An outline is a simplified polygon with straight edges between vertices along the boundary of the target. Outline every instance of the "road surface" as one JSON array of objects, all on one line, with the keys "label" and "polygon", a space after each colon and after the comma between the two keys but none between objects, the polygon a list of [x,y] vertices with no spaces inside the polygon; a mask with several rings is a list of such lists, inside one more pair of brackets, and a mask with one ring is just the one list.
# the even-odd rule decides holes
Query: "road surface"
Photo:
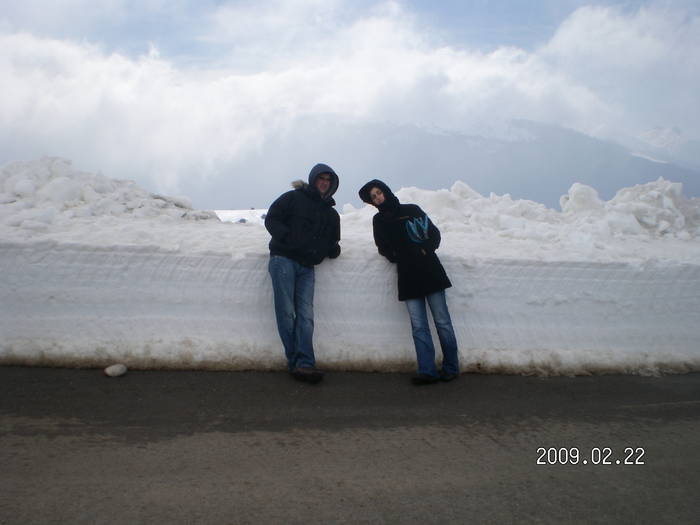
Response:
[{"label": "road surface", "polygon": [[279,523],[698,523],[700,484],[700,374],[661,376],[528,377],[468,374],[451,383],[414,387],[405,374],[329,373],[322,385],[299,384],[283,373],[260,372],[132,371],[122,378],[107,378],[98,370],[0,367],[0,524]]}]

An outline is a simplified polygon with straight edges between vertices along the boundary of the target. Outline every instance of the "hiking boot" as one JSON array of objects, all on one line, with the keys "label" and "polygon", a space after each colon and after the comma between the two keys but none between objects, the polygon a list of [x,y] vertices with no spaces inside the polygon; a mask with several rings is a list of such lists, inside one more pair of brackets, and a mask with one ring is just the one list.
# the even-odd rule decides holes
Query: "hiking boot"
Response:
[{"label": "hiking boot", "polygon": [[292,370],[291,374],[296,380],[313,384],[319,383],[323,378],[324,375],[323,372],[313,367],[298,367]]},{"label": "hiking boot", "polygon": [[419,373],[411,378],[411,382],[415,385],[423,385],[432,384],[437,382],[441,379],[437,376],[433,376],[426,374]]}]

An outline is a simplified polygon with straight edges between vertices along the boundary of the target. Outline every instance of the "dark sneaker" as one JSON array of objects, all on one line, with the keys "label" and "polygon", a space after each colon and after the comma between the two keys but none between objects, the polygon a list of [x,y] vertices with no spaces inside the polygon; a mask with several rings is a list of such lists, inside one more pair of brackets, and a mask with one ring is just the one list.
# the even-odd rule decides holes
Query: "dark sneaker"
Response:
[{"label": "dark sneaker", "polygon": [[449,382],[454,380],[458,378],[460,374],[456,373],[449,373],[442,371],[444,372],[440,372],[440,376],[439,377],[440,381],[445,382]]},{"label": "dark sneaker", "polygon": [[296,380],[313,384],[319,383],[323,378],[324,375],[322,371],[312,367],[299,367],[293,370],[291,374]]},{"label": "dark sneaker", "polygon": [[432,376],[425,374],[417,374],[411,378],[411,382],[415,385],[423,385],[432,384],[437,382],[441,379],[437,376]]}]

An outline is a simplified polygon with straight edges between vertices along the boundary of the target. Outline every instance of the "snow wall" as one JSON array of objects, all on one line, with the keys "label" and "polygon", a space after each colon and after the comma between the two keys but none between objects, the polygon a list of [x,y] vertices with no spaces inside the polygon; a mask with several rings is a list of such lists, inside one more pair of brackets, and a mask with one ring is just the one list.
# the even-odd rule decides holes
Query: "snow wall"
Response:
[{"label": "snow wall", "polygon": [[[246,222],[221,222],[210,213],[191,210],[186,201],[150,194],[129,183],[75,171],[66,160],[50,158],[3,167],[0,191],[0,219],[3,225],[0,246],[0,364],[99,366],[122,362],[133,368],[159,368],[253,370],[284,369],[283,353],[276,330],[267,265],[267,232],[249,211]],[[576,184],[562,200],[562,213],[506,196],[480,196],[461,183],[439,193],[407,188],[398,192],[402,201],[420,203],[444,233],[439,255],[454,285],[446,293],[459,345],[462,371],[551,374],[688,372],[700,370],[700,267],[698,202],[684,199],[677,184],[661,181],[620,192],[611,202],[599,202],[593,189]],[[319,367],[332,370],[413,371],[415,360],[408,313],[397,299],[395,268],[377,254],[370,237],[373,209],[343,208],[343,254],[316,267],[315,348]]]}]

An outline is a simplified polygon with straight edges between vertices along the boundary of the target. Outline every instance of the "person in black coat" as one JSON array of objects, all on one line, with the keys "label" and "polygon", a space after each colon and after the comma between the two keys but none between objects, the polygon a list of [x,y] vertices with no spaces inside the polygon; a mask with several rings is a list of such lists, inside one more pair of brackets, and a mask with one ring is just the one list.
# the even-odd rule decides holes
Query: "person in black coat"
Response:
[{"label": "person in black coat", "polygon": [[[418,372],[412,379],[414,384],[430,384],[440,380],[449,381],[459,377],[458,347],[445,297],[445,289],[451,287],[451,283],[436,253],[441,239],[439,231],[422,209],[414,204],[402,204],[385,183],[375,179],[365,184],[359,191],[359,198],[379,209],[373,218],[374,240],[380,254],[397,265],[398,281],[398,299],[405,302],[411,319],[412,331],[417,356]],[[443,353],[442,370],[438,373],[435,363],[435,352],[427,316],[426,301],[431,310]]]},{"label": "person in black coat", "polygon": [[298,380],[315,383],[323,379],[323,373],[316,368],[313,346],[313,299],[315,283],[314,266],[322,262],[325,257],[334,258],[340,256],[340,219],[332,197],[339,185],[339,178],[332,168],[324,164],[316,164],[309,173],[308,184],[300,180],[291,183],[294,189],[283,194],[271,204],[266,214],[265,226],[272,238],[269,243],[270,257],[268,268],[272,280],[275,310],[279,334],[284,347],[289,372]]}]

